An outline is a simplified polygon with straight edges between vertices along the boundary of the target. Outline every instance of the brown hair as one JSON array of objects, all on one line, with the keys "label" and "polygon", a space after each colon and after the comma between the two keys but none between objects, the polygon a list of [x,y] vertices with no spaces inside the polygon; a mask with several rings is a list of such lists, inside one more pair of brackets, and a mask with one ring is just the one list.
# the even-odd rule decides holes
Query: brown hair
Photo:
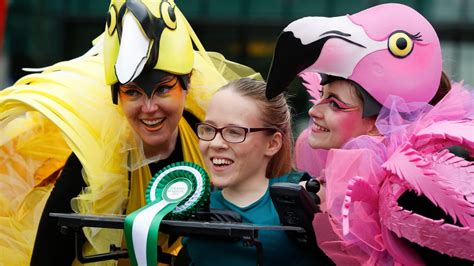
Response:
[{"label": "brown hair", "polygon": [[443,70],[441,77],[440,84],[436,93],[432,100],[428,103],[434,106],[435,105],[451,90],[451,83],[447,75]]},{"label": "brown hair", "polygon": [[230,82],[219,90],[231,89],[243,96],[250,98],[256,102],[261,112],[260,116],[263,121],[265,127],[269,127],[274,128],[283,134],[281,149],[271,158],[266,170],[266,175],[268,178],[280,176],[292,170],[291,150],[293,143],[291,124],[291,113],[285,97],[282,93],[268,101],[265,95],[266,85],[265,81],[259,81],[248,78],[242,78]]}]

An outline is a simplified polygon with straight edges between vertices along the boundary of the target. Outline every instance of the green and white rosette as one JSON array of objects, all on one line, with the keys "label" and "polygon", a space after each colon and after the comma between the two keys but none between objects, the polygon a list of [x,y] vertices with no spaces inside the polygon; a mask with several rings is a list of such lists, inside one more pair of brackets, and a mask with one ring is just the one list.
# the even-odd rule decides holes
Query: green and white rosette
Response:
[{"label": "green and white rosette", "polygon": [[162,169],[153,177],[148,186],[146,195],[147,205],[126,216],[124,227],[126,240],[129,254],[132,265],[157,265],[158,256],[157,253],[158,233],[160,224],[163,218],[167,216],[172,219],[182,219],[188,217],[196,211],[204,207],[208,206],[210,194],[210,183],[208,175],[203,168],[196,164],[188,162],[180,162],[169,165]]}]

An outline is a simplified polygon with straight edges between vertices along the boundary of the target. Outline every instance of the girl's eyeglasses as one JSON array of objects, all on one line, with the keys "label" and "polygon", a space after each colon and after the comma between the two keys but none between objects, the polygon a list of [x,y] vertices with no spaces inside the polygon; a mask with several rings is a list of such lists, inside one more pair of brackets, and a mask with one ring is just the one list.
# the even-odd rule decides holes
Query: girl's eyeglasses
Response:
[{"label": "girl's eyeglasses", "polygon": [[262,131],[277,131],[273,128],[248,128],[236,126],[230,126],[219,128],[213,126],[209,124],[203,123],[197,123],[197,135],[200,140],[209,141],[213,140],[219,132],[224,140],[230,143],[240,143],[244,142],[248,133]]}]

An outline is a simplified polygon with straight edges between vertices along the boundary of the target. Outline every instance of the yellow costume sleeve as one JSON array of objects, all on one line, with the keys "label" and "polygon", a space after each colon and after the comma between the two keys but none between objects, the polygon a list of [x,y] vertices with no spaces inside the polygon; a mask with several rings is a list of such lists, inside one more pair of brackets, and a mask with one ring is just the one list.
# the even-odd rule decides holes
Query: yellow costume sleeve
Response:
[{"label": "yellow costume sleeve", "polygon": [[[120,151],[119,139],[126,124],[123,117],[114,105],[110,103],[110,88],[104,84],[101,57],[95,56],[57,64],[48,68],[42,73],[25,76],[10,88],[0,91],[0,166],[0,251],[0,264],[13,265],[28,265],[31,255],[37,228],[42,211],[57,176],[71,151],[75,152],[83,166],[84,177],[90,191],[109,191],[106,187],[108,182],[119,187],[107,195],[107,200],[92,198],[89,202],[104,213],[120,213],[128,192],[126,170],[122,165],[123,157]],[[15,253],[15,263],[10,264],[9,257]]]}]

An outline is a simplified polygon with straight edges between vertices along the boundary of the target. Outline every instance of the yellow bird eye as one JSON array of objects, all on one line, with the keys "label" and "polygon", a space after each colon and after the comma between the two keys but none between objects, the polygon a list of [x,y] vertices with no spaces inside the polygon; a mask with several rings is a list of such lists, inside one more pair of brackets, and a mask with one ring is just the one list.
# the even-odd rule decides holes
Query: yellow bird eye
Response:
[{"label": "yellow bird eye", "polygon": [[389,37],[388,42],[388,48],[392,55],[396,57],[403,58],[407,56],[412,52],[414,44],[412,39],[406,32],[398,31],[399,32],[395,32]]},{"label": "yellow bird eye", "polygon": [[173,30],[176,29],[177,25],[175,11],[174,13],[174,8],[169,2],[165,1],[162,1],[160,7],[161,16],[165,24],[168,28]]},{"label": "yellow bird eye", "polygon": [[109,11],[107,15],[107,22],[106,20],[107,31],[110,36],[113,35],[117,25],[117,13],[114,5],[111,5],[109,9]]}]

